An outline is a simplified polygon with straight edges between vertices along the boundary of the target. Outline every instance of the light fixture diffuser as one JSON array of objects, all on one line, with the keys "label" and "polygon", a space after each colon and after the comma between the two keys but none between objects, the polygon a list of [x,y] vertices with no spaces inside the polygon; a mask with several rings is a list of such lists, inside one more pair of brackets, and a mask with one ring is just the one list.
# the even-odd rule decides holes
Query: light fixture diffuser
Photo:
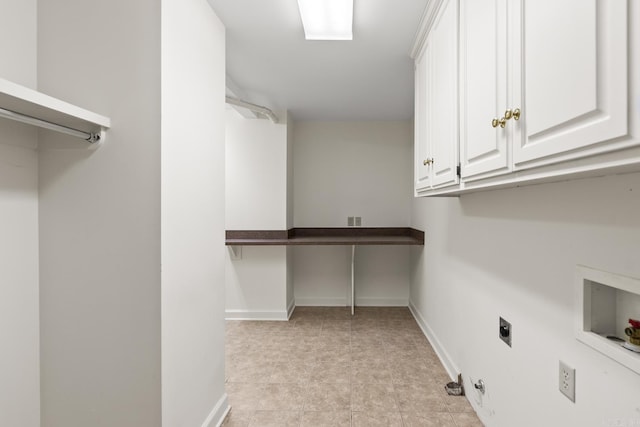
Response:
[{"label": "light fixture diffuser", "polygon": [[353,0],[298,0],[299,8],[305,33],[306,40],[352,40],[353,6]]}]

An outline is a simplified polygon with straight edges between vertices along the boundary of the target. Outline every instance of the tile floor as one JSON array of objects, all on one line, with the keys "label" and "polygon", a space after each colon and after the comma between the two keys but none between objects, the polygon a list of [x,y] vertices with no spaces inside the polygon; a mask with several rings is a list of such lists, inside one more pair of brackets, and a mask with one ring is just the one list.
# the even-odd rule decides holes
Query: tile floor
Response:
[{"label": "tile floor", "polygon": [[430,345],[406,307],[359,307],[353,317],[348,309],[339,307],[297,307],[289,322],[269,321],[228,321],[226,340],[226,388],[232,409],[222,426],[230,427],[311,426],[351,426],[355,427],[396,426],[472,427],[483,426],[465,397],[447,396],[443,386],[450,380]]}]

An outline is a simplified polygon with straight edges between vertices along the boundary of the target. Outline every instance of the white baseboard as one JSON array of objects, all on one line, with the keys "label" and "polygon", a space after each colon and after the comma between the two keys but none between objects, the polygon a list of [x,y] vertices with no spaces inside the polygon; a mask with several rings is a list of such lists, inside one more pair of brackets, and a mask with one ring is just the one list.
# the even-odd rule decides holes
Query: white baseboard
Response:
[{"label": "white baseboard", "polygon": [[[336,298],[295,298],[295,306],[318,306],[339,307],[350,306],[350,301],[346,298]],[[356,306],[367,306],[390,307],[404,307],[408,306],[408,299],[402,298],[368,298],[364,297],[360,298],[356,297]]]},{"label": "white baseboard", "polygon": [[228,402],[228,394],[224,393],[203,423],[201,427],[220,427],[224,420],[230,409]]},{"label": "white baseboard", "polygon": [[356,306],[363,306],[386,307],[407,307],[409,302],[407,298],[365,298],[367,297],[358,298],[356,295]]},{"label": "white baseboard", "polygon": [[295,306],[316,306],[339,307],[344,307],[348,305],[348,302],[346,298],[295,298]]},{"label": "white baseboard", "polygon": [[292,307],[286,310],[276,311],[238,310],[225,310],[225,320],[278,320],[287,321],[293,311],[293,304]]},{"label": "white baseboard", "polygon": [[412,314],[440,360],[448,374],[452,380],[457,380],[458,373],[460,372],[458,368],[434,333],[420,313],[410,300],[409,303],[409,308]]},{"label": "white baseboard", "polygon": [[291,317],[295,309],[295,299],[292,299],[289,303],[287,309],[287,319],[288,321]]}]

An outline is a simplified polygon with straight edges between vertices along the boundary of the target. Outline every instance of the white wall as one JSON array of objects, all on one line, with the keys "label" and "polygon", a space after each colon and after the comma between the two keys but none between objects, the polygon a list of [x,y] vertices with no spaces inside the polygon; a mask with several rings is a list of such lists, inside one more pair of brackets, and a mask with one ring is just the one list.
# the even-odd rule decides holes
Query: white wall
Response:
[{"label": "white wall", "polygon": [[[640,424],[640,376],[575,339],[575,306],[574,271],[577,264],[640,278],[640,173],[471,194],[455,198],[415,199],[413,206],[413,226],[427,230],[424,249],[413,249],[411,303],[453,373],[462,372],[469,391],[471,379],[484,379],[488,395],[480,401],[475,393],[469,393],[470,400],[487,426],[628,426]],[[558,391],[558,364],[560,359],[576,369],[576,404],[572,403]],[[509,348],[497,338],[499,315],[513,324],[513,347]]]},{"label": "white wall", "polygon": [[[295,122],[294,127],[294,223],[296,227],[347,227],[347,216],[361,216],[364,227],[405,227],[409,225],[411,197],[412,122]],[[349,297],[351,247],[293,247],[294,281],[296,305],[345,305]],[[409,248],[396,246],[361,246],[356,249],[356,303],[363,305],[407,305],[409,293]]]},{"label": "white wall", "polygon": [[286,211],[287,224],[286,228],[290,229],[294,227],[294,157],[293,153],[294,141],[294,121],[291,116],[287,116],[287,139],[286,144],[287,162],[286,171],[287,175],[286,194],[286,200],[287,204]]},{"label": "white wall", "polygon": [[[292,117],[288,115],[287,120],[287,187],[286,191],[287,205],[287,229],[294,228],[294,160],[293,149],[294,141],[293,137],[294,133],[294,121]],[[295,300],[293,268],[293,248],[287,246],[286,251],[287,279],[287,291],[286,296],[287,308],[293,308],[295,304]]]},{"label": "white wall", "polygon": [[[40,425],[39,331],[38,244],[37,131],[31,127],[0,118],[0,237],[0,326],[2,341],[0,356],[0,425],[32,427]],[[36,0],[14,1],[0,0],[0,77],[36,89],[36,51]]]},{"label": "white wall", "polygon": [[38,84],[41,91],[110,117],[113,124],[103,145],[92,151],[80,140],[48,132],[40,132],[40,246],[42,427],[105,426],[157,427],[161,425],[160,282],[160,4],[155,1],[46,0],[38,3]]},{"label": "white wall", "polygon": [[[288,191],[291,182],[290,165],[291,123],[286,113],[277,112],[279,123],[275,124],[268,120],[244,118],[230,107],[227,111],[226,146],[226,229],[231,230],[286,230],[290,227],[291,196]],[[226,274],[226,318],[231,319],[273,319],[286,320],[292,303],[290,267],[287,262],[289,250],[284,246],[257,247],[243,246],[241,259],[232,259],[230,252],[227,253]]]},{"label": "white wall", "polygon": [[403,227],[409,225],[412,175],[411,168],[412,130],[410,121],[397,122],[295,122],[294,127],[294,223],[296,227],[347,227],[347,216],[361,216],[363,227]]},{"label": "white wall", "polygon": [[227,254],[226,283],[226,318],[234,319],[286,320],[288,316],[288,308],[287,289],[288,277],[287,246],[242,246],[242,259],[232,259]]},{"label": "white wall", "polygon": [[244,118],[230,107],[227,111],[226,146],[226,227],[230,230],[283,230],[287,228],[287,123],[285,114],[278,114],[279,123],[275,124],[268,120]]},{"label": "white wall", "polygon": [[167,427],[190,426],[214,426],[219,423],[228,407],[224,386],[224,264],[226,250],[224,245],[225,161],[225,29],[206,0],[162,0],[162,149],[161,160],[162,310],[162,426]]},{"label": "white wall", "polygon": [[2,36],[0,38],[0,78],[5,79],[35,89],[37,88],[37,30],[37,0],[24,0],[20,1],[10,0],[0,0],[0,8],[3,12],[0,16],[0,31]]}]

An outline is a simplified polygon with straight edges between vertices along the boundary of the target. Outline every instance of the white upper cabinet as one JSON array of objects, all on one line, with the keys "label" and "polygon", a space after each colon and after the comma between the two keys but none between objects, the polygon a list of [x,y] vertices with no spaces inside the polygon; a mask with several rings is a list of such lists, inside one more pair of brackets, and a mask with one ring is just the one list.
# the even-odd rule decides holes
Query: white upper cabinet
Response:
[{"label": "white upper cabinet", "polygon": [[428,82],[427,78],[431,73],[431,60],[432,52],[430,48],[429,40],[427,40],[420,54],[416,59],[415,66],[415,106],[414,129],[414,141],[415,165],[414,169],[415,183],[415,190],[418,191],[431,188],[431,170],[430,166],[431,162],[430,158],[431,152],[429,145],[430,140],[428,122],[430,113],[427,108],[430,97]]},{"label": "white upper cabinet", "polygon": [[458,0],[444,0],[438,18],[434,24],[432,35],[433,52],[432,83],[430,102],[431,120],[431,126],[432,178],[434,187],[458,183],[458,177],[457,173],[459,144],[458,97]]},{"label": "white upper cabinet", "polygon": [[415,126],[415,188],[417,193],[431,189],[443,187],[459,183],[457,170],[458,166],[459,128],[458,109],[458,0],[445,0],[437,3],[438,8],[431,25],[431,29],[416,59]]},{"label": "white upper cabinet", "polygon": [[615,173],[640,171],[640,2],[618,0],[435,0],[428,4],[412,53],[416,61],[416,194],[421,195],[453,195],[467,192]]},{"label": "white upper cabinet", "polygon": [[494,118],[501,118],[503,113],[509,106],[507,73],[508,67],[507,42],[509,38],[507,31],[507,0],[462,0],[460,7],[460,138],[461,176],[466,179],[474,179],[493,175],[510,171],[508,147],[509,128],[499,126],[494,127],[492,123]]},{"label": "white upper cabinet", "polygon": [[523,105],[521,126],[525,129],[524,137],[512,147],[516,169],[522,169],[614,150],[630,144],[609,144],[609,141],[628,134],[628,63],[627,2],[618,0],[524,0],[523,51],[524,90],[523,98],[514,100],[516,105]]}]

